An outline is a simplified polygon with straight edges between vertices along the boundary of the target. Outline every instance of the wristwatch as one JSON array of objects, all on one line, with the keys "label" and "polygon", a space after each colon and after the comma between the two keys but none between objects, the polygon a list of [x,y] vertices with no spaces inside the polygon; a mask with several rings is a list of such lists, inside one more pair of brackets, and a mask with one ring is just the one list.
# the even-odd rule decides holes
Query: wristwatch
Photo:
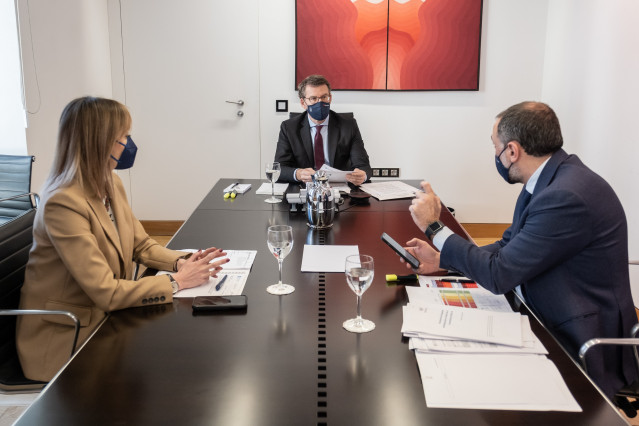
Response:
[{"label": "wristwatch", "polygon": [[172,293],[175,294],[179,291],[179,286],[177,282],[173,277],[172,275],[168,274],[168,276],[170,280],[172,288]]},{"label": "wristwatch", "polygon": [[429,224],[426,228],[425,233],[426,236],[432,241],[435,235],[443,229],[445,225],[440,221],[439,220]]}]

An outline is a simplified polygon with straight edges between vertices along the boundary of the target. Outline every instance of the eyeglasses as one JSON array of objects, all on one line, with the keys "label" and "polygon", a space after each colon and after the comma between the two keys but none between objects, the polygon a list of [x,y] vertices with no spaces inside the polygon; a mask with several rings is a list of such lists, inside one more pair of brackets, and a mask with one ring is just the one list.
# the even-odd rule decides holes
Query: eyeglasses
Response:
[{"label": "eyeglasses", "polygon": [[309,104],[314,104],[318,102],[319,101],[323,102],[327,102],[331,99],[331,95],[330,94],[326,94],[320,97],[313,96],[308,98],[304,98],[307,102]]}]

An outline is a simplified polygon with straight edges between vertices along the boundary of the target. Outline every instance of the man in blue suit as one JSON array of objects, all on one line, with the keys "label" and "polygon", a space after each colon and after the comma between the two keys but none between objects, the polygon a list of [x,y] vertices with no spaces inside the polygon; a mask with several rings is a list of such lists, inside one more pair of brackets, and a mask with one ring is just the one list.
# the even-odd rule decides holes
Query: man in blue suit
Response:
[{"label": "man in blue suit", "polygon": [[[440,251],[436,251],[425,241],[414,239],[408,242],[409,249],[420,261],[419,273],[429,273],[441,268],[455,269],[472,278],[493,293],[501,294],[514,290],[538,316],[569,353],[575,358],[581,345],[593,337],[628,337],[631,328],[637,321],[629,286],[627,223],[622,205],[610,185],[582,163],[577,156],[568,154],[562,149],[563,141],[558,120],[553,110],[545,103],[525,102],[510,107],[497,116],[491,136],[495,149],[495,160],[499,174],[509,183],[523,183],[524,187],[516,203],[512,224],[504,233],[501,240],[483,247],[478,247],[453,233],[439,222],[440,201],[428,183],[421,183],[425,193],[419,194],[410,207],[413,220]],[[594,348],[588,352],[588,372],[608,397],[638,377],[631,349],[607,346]]]}]

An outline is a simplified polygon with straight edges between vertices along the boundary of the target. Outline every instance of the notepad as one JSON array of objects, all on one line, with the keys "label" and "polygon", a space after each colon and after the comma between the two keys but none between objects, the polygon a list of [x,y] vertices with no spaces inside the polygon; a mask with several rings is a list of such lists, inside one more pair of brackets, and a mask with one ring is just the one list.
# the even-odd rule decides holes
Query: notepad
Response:
[{"label": "notepad", "polygon": [[243,194],[248,191],[251,187],[251,186],[250,182],[249,184],[238,184],[234,186],[234,184],[232,184],[226,187],[223,191],[224,193],[229,192],[232,190],[236,190],[234,191],[239,194]]},{"label": "notepad", "polygon": [[[270,182],[266,182],[261,184],[261,186],[257,189],[256,194],[261,195],[272,195],[272,187]],[[274,183],[274,195],[282,196],[288,187],[288,183]]]}]

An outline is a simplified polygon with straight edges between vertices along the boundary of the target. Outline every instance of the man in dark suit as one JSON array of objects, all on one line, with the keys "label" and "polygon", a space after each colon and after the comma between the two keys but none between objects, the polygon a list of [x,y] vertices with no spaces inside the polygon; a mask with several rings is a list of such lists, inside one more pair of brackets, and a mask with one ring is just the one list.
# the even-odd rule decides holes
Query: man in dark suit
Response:
[{"label": "man in dark suit", "polygon": [[[509,183],[523,183],[524,187],[516,203],[512,224],[504,233],[502,239],[481,248],[454,234],[439,222],[440,201],[428,183],[422,182],[423,193],[419,194],[410,208],[413,220],[441,252],[436,251],[425,241],[414,239],[408,242],[409,249],[421,262],[419,272],[426,273],[442,268],[455,269],[474,279],[493,293],[502,294],[512,290],[519,294],[570,354],[576,359],[581,345],[593,337],[628,337],[631,328],[637,321],[629,286],[627,223],[622,205],[613,190],[606,181],[588,168],[576,156],[565,153],[559,122],[553,110],[544,103],[526,102],[512,106],[498,115],[491,135],[498,172]],[[588,354],[588,372],[608,397],[638,377],[630,347],[594,347]]]},{"label": "man in dark suit", "polygon": [[347,180],[354,185],[360,185],[372,176],[372,171],[368,156],[355,119],[343,117],[330,110],[331,95],[329,82],[322,76],[312,75],[303,80],[298,87],[301,106],[307,111],[299,115],[285,121],[281,125],[274,161],[279,162],[281,166],[280,182],[309,182],[313,173],[325,164],[340,170],[353,170],[347,176]]}]

